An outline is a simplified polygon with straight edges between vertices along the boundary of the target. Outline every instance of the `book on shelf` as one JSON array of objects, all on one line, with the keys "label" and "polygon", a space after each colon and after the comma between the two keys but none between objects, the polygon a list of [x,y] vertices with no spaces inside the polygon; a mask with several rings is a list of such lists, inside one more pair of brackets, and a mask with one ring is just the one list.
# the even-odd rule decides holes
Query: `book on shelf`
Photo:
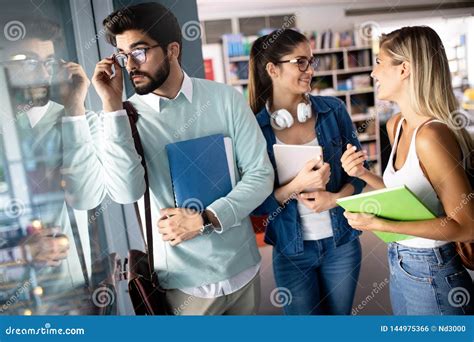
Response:
[{"label": "book on shelf", "polygon": [[246,37],[241,34],[223,34],[223,40],[227,45],[228,57],[250,56],[251,47],[253,43],[258,37],[256,36],[250,36]]},{"label": "book on shelf", "polygon": [[339,65],[339,60],[340,60],[336,54],[326,54],[328,55],[319,56],[317,57],[318,61],[317,67],[316,68],[316,72],[331,71],[331,70],[340,69],[343,67]]},{"label": "book on shelf", "polygon": [[349,51],[348,56],[348,67],[351,68],[368,67],[372,65],[371,60],[371,54],[370,50],[366,49],[367,50]]},{"label": "book on shelf", "polygon": [[214,75],[213,60],[209,58],[210,59],[204,59],[204,65],[205,79],[209,80],[213,80],[215,79]]},{"label": "book on shelf", "polygon": [[322,49],[330,49],[332,46],[332,31],[330,30],[326,30],[328,31],[323,32],[322,39]]},{"label": "book on shelf", "polygon": [[375,141],[371,143],[361,143],[361,149],[367,151],[368,159],[371,160],[376,159],[377,153],[377,147]]},{"label": "book on shelf", "polygon": [[248,63],[246,62],[233,62],[229,64],[229,73],[231,82],[233,82],[243,80],[247,80],[249,76],[248,71]]},{"label": "book on shelf", "polygon": [[367,45],[370,42],[361,38],[359,34],[354,31],[356,30],[348,30],[344,31],[332,32],[332,30],[325,30],[323,31],[312,31],[306,32],[306,36],[309,38],[311,47],[314,50],[320,50],[336,48],[351,47],[358,47]]},{"label": "book on shelf", "polygon": [[372,86],[371,82],[371,78],[369,74],[359,74],[351,77],[351,78],[353,89],[362,89],[369,88]]},{"label": "book on shelf", "polygon": [[371,78],[369,74],[360,74],[356,75],[353,75],[349,77],[345,78],[338,79],[337,86],[337,90],[342,91],[359,90],[368,89],[372,87],[372,82]]}]

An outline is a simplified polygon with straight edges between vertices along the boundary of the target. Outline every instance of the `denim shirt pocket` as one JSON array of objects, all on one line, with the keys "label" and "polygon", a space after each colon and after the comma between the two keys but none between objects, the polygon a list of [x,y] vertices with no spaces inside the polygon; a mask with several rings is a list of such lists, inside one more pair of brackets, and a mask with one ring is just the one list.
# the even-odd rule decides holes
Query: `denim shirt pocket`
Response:
[{"label": "denim shirt pocket", "polygon": [[333,150],[333,154],[336,155],[337,155],[340,157],[336,160],[339,161],[341,156],[342,156],[343,145],[343,141],[340,135],[336,137],[333,137],[331,140],[331,146]]}]

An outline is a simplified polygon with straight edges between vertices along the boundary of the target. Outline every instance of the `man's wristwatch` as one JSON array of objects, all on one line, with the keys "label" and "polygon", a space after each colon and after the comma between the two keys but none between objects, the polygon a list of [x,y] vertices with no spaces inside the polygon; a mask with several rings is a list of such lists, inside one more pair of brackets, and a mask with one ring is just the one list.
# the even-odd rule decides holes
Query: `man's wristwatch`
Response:
[{"label": "man's wristwatch", "polygon": [[203,219],[203,225],[200,229],[199,234],[202,235],[207,235],[211,234],[214,230],[214,228],[211,222],[210,221],[208,216],[205,210],[201,213],[201,215]]}]

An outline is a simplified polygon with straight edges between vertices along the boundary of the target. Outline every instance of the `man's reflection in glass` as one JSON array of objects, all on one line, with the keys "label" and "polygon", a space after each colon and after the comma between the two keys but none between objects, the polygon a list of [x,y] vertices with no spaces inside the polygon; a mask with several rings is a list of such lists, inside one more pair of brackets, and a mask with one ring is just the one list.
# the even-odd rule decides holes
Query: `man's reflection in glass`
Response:
[{"label": "man's reflection in glass", "polygon": [[[2,222],[0,229],[1,239],[6,242],[0,251],[0,285],[0,314],[84,314],[93,313],[85,275],[90,264],[89,241],[87,222],[79,222],[79,215],[66,205],[61,174],[63,153],[62,123],[65,116],[85,113],[84,104],[89,82],[81,66],[75,63],[65,61],[57,49],[61,44],[61,32],[57,24],[49,21],[26,19],[22,22],[26,29],[24,39],[6,43],[1,54],[1,65],[5,68],[18,141],[4,142],[4,149],[12,148],[6,144],[20,144],[21,160],[8,162],[21,162],[25,173],[28,199],[24,216],[15,220]],[[12,174],[9,178],[20,176]]]}]

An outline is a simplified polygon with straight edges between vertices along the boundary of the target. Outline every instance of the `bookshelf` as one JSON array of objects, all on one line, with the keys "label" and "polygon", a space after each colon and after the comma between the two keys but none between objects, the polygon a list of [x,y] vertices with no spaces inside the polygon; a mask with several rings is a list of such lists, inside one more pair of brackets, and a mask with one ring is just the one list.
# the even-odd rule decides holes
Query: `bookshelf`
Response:
[{"label": "bookshelf", "polygon": [[[374,59],[372,46],[367,42],[360,46],[335,47],[323,49],[313,49],[313,54],[319,61],[317,68],[314,72],[311,86],[313,95],[335,96],[344,102],[355,126],[358,136],[363,148],[368,151],[370,168],[380,175],[381,169],[380,122],[375,110],[375,91],[372,78],[370,76],[373,67]],[[226,83],[233,86],[247,96],[249,51],[252,43],[258,37],[254,36],[246,37],[234,34],[222,36],[224,66],[225,70]]]},{"label": "bookshelf", "polygon": [[364,45],[360,46],[353,46],[322,49],[313,49],[313,54],[319,61],[313,76],[312,87],[312,95],[335,96],[344,102],[353,122],[363,149],[368,151],[370,168],[378,174],[381,174],[380,122],[375,110],[375,91],[372,78],[370,76],[374,61],[372,45]]}]

